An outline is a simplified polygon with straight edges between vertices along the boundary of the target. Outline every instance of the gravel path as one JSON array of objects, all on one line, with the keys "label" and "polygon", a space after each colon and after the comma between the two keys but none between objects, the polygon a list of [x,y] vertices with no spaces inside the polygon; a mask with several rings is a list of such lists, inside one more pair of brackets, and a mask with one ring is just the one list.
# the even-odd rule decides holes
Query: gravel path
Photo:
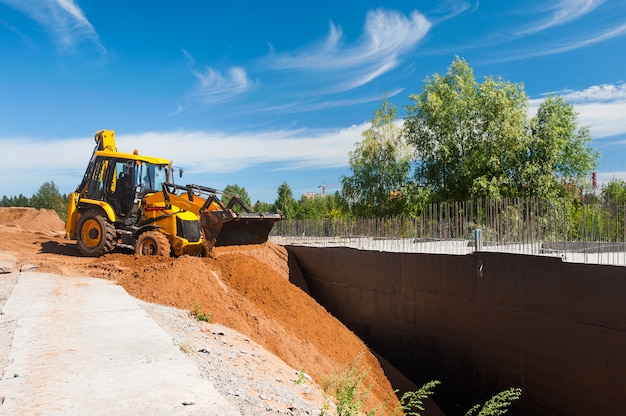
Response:
[{"label": "gravel path", "polygon": [[318,386],[310,380],[309,376],[288,366],[282,361],[262,347],[236,331],[218,324],[211,324],[197,320],[187,311],[150,303],[138,301],[141,307],[172,337],[173,343],[191,358],[201,371],[202,375],[212,382],[215,387],[225,398],[238,407],[242,415],[312,415],[331,414],[332,405],[324,400],[324,395]]}]

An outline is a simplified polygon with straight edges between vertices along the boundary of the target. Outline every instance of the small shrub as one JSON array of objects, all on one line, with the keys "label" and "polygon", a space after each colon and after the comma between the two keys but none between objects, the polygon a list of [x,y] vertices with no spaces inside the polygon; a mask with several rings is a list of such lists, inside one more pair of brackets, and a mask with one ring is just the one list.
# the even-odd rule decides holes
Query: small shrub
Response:
[{"label": "small shrub", "polygon": [[464,416],[497,416],[504,415],[508,410],[508,408],[513,401],[519,399],[521,396],[522,390],[519,388],[511,388],[495,395],[483,405],[478,404],[471,408]]},{"label": "small shrub", "polygon": [[302,384],[306,382],[306,374],[305,374],[303,369],[301,367],[300,369],[297,374],[298,374],[297,379],[293,382],[298,385]]},{"label": "small shrub", "polygon": [[422,416],[419,412],[425,410],[423,406],[425,400],[432,396],[434,387],[441,383],[437,380],[433,380],[423,385],[421,388],[416,391],[409,391],[404,393],[400,399],[400,403],[402,410],[406,416]]},{"label": "small shrub", "polygon": [[323,378],[321,386],[326,393],[334,397],[338,416],[355,416],[359,415],[362,407],[373,385],[368,386],[362,390],[361,386],[367,374],[367,370],[359,368],[359,362],[364,353],[360,353],[351,364],[347,366],[339,373],[335,373]]},{"label": "small shrub", "polygon": [[203,313],[200,311],[201,305],[197,302],[194,307],[193,316],[197,319],[211,324],[212,316],[210,312]]}]

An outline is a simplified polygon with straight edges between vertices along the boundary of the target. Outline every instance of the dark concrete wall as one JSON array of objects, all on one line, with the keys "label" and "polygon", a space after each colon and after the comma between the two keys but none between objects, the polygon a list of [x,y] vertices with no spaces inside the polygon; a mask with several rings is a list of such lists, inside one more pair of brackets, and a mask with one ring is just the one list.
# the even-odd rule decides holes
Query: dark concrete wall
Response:
[{"label": "dark concrete wall", "polygon": [[536,256],[480,252],[465,256],[361,251],[347,248],[317,248],[289,246],[288,250],[296,258],[311,293],[318,301],[356,333],[371,347],[417,383],[435,379],[442,381],[435,398],[447,415],[462,414],[474,404],[485,400],[501,390],[515,386],[523,388],[523,399],[513,406],[509,414],[538,415],[620,415],[625,414],[623,398],[626,393],[626,267],[563,263],[559,258]]}]

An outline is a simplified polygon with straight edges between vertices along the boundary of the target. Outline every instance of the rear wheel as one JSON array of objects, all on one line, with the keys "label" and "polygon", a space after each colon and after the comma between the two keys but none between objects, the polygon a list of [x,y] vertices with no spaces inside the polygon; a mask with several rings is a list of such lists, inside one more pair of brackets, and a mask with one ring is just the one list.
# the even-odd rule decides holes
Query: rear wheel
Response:
[{"label": "rear wheel", "polygon": [[158,231],[147,231],[142,233],[137,240],[135,247],[135,253],[139,255],[150,256],[170,256],[171,246],[165,234]]},{"label": "rear wheel", "polygon": [[115,228],[102,213],[96,210],[90,210],[83,214],[80,218],[77,225],[77,244],[80,251],[83,255],[93,257],[99,257],[112,251],[115,247],[115,238],[116,240]]}]

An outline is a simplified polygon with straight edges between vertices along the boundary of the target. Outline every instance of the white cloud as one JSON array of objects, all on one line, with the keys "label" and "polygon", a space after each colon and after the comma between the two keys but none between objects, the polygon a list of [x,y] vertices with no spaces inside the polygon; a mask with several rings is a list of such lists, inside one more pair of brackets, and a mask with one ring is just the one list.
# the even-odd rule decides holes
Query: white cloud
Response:
[{"label": "white cloud", "polygon": [[[597,86],[593,86],[580,90],[566,90],[553,93],[563,98],[564,100],[573,105],[575,110],[578,114],[578,121],[581,126],[589,126],[591,130],[591,136],[596,139],[626,134],[626,99],[626,83],[612,85],[606,84]],[[535,115],[538,107],[543,99],[530,100],[530,105],[529,114]]]},{"label": "white cloud", "polygon": [[101,52],[106,52],[100,41],[98,34],[92,25],[85,16],[82,11],[73,0],[0,0],[0,2],[25,14],[52,33],[56,42],[61,50],[68,50],[72,49],[82,42],[87,41],[95,44]]},{"label": "white cloud", "polygon": [[581,125],[590,125],[592,137],[597,138],[602,138],[624,134],[626,134],[626,119],[623,114],[626,114],[626,101],[622,102],[602,103],[579,104],[573,105],[579,114],[579,121]]},{"label": "white cloud", "polygon": [[622,134],[626,134],[626,101],[626,82],[621,84],[611,85],[607,84],[596,86],[592,86],[582,90],[567,90],[559,93],[565,100],[573,104],[576,110],[579,114],[579,123],[582,125],[587,125],[591,127],[591,133],[594,138],[603,138]]},{"label": "white cloud", "polygon": [[227,100],[244,93],[254,88],[256,84],[250,80],[244,68],[240,67],[233,67],[229,68],[226,77],[219,72],[209,67],[204,72],[192,71],[199,82],[197,87],[192,96],[207,104],[211,104]]},{"label": "white cloud", "polygon": [[[135,148],[142,154],[172,159],[175,165],[185,168],[186,175],[218,174],[235,172],[261,165],[271,163],[276,170],[348,167],[348,153],[354,148],[354,144],[362,139],[361,134],[369,125],[363,124],[341,129],[333,129],[314,131],[304,130],[289,130],[228,134],[221,132],[189,131],[149,132],[138,134],[116,134],[118,151],[131,153]],[[28,197],[37,190],[32,188],[52,179],[62,192],[68,192],[78,186],[96,143],[89,137],[48,140],[29,138],[0,138],[3,151],[0,155],[0,176],[9,179],[0,184],[0,195],[15,195],[23,191]]]},{"label": "white cloud", "polygon": [[566,100],[572,102],[594,102],[601,101],[605,102],[626,101],[626,82],[615,85],[605,84],[596,86],[592,86],[582,90],[564,90],[557,93]]},{"label": "white cloud", "polygon": [[[185,166],[195,173],[226,173],[244,169],[265,163],[272,163],[281,168],[300,168],[304,167],[317,168],[347,166],[348,152],[353,149],[354,143],[361,140],[361,132],[366,128],[365,124],[342,129],[316,131],[300,130],[284,130],[255,133],[242,133],[228,134],[220,132],[205,132],[201,131],[151,132],[134,135],[118,134],[117,139],[119,151],[130,151],[136,147],[143,154],[151,154],[172,159],[178,164]],[[133,144],[122,149],[124,143]],[[168,154],[163,154],[163,149],[168,149]]]},{"label": "white cloud", "polygon": [[335,91],[344,91],[361,86],[397,67],[400,62],[400,56],[412,50],[426,34],[432,25],[422,14],[415,11],[408,17],[398,12],[380,9],[368,12],[361,38],[354,45],[345,45],[342,29],[331,22],[329,33],[325,40],[309,48],[289,53],[271,53],[266,62],[274,70],[324,71],[329,72],[342,71],[336,75],[343,80],[350,79],[350,81],[336,84]]}]

